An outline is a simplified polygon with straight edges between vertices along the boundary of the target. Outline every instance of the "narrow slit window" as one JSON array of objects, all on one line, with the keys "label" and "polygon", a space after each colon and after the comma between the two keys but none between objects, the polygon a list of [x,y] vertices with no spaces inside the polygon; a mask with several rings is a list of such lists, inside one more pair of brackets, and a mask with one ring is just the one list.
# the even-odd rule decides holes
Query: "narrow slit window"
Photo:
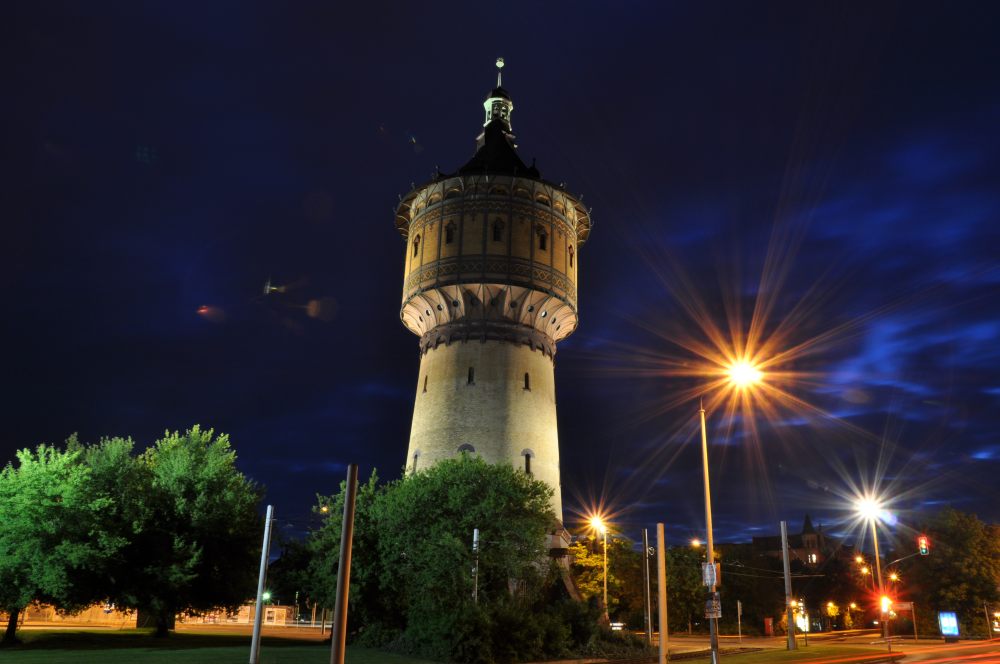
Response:
[{"label": "narrow slit window", "polygon": [[569,258],[569,267],[572,268],[574,263],[574,249],[572,245],[570,245],[568,250]]},{"label": "narrow slit window", "polygon": [[428,375],[425,375],[423,383],[423,392],[425,393],[427,392],[428,384]]},{"label": "narrow slit window", "polygon": [[416,235],[413,242],[413,256],[415,257],[418,255],[420,242],[420,235]]},{"label": "narrow slit window", "polygon": [[538,248],[542,251],[547,251],[547,235],[543,230],[539,234]]},{"label": "narrow slit window", "polygon": [[467,382],[468,385],[475,385],[475,371],[473,367],[469,367],[468,371]]},{"label": "narrow slit window", "polygon": [[412,473],[416,473],[418,468],[419,452],[415,452],[413,456]]},{"label": "narrow slit window", "polygon": [[[531,467],[531,455],[526,453],[525,457],[525,473],[530,476],[532,474]],[[416,466],[416,460],[414,463],[414,469]]]},{"label": "narrow slit window", "polygon": [[523,389],[526,390],[530,390],[530,377],[528,372],[524,373],[523,384]]},{"label": "narrow slit window", "polygon": [[454,223],[450,222],[445,226],[445,243],[450,244],[454,242],[455,236],[455,227]]}]

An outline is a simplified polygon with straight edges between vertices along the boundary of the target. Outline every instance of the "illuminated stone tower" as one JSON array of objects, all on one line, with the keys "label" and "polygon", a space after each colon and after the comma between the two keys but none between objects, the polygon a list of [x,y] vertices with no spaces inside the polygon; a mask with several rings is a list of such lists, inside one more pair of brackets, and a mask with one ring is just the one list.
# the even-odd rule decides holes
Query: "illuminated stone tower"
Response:
[{"label": "illuminated stone tower", "polygon": [[511,127],[512,98],[501,85],[499,59],[497,84],[484,103],[485,120],[474,157],[453,174],[441,174],[405,195],[396,212],[396,227],[407,242],[401,320],[419,339],[421,358],[406,466],[409,473],[468,451],[491,463],[509,463],[547,483],[554,489],[553,509],[561,521],[562,511],[554,370],[556,343],[577,329],[577,282],[579,249],[589,235],[591,223],[587,209],[561,187],[543,179],[534,165],[528,166],[518,156]]}]

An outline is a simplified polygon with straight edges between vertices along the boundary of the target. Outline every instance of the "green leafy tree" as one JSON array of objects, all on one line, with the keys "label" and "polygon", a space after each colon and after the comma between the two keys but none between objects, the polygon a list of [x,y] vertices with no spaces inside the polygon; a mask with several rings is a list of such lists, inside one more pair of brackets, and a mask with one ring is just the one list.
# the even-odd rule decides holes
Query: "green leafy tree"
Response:
[{"label": "green leafy tree", "polygon": [[236,469],[236,455],[230,446],[228,436],[195,427],[183,433],[168,432],[138,457],[131,457],[130,441],[109,440],[89,450],[87,455],[103,483],[122,482],[114,517],[121,528],[129,532],[129,544],[121,553],[122,567],[108,576],[108,598],[123,607],[136,608],[154,616],[157,635],[167,635],[174,614],[184,611],[196,612],[221,607],[234,608],[253,594],[260,545],[259,488]]},{"label": "green leafy tree", "polygon": [[[634,543],[624,536],[608,534],[608,612],[613,621],[625,622],[630,626],[644,627],[643,613],[645,609],[644,580],[642,568],[643,560],[641,552],[635,549]],[[604,573],[603,536],[590,536],[579,539],[570,545],[569,550],[574,581],[582,599],[596,602],[603,596]]]},{"label": "green leafy tree", "polygon": [[701,567],[703,551],[687,546],[668,547],[666,559],[667,595],[668,605],[668,623],[671,631],[686,631],[691,629],[693,622],[702,622],[706,589],[702,584]]},{"label": "green leafy tree", "polygon": [[[546,562],[546,538],[557,523],[549,505],[551,488],[510,466],[488,464],[477,457],[462,455],[381,487],[374,476],[359,489],[351,569],[352,633],[366,643],[377,644],[391,640],[399,646],[437,659],[467,661],[508,661],[528,653],[546,657],[571,639],[571,620],[557,620],[546,614],[543,599],[554,586]],[[320,500],[328,508],[326,524],[310,538],[315,557],[311,568],[317,583],[317,596],[330,603],[335,588],[344,487],[338,495]],[[473,569],[472,537],[474,528],[480,529],[478,604],[472,603]]]},{"label": "green leafy tree", "polygon": [[16,640],[15,630],[19,614],[30,602],[37,600],[49,602],[64,610],[78,608],[92,599],[74,579],[119,549],[122,542],[109,534],[102,526],[100,517],[110,504],[110,499],[94,490],[89,468],[79,462],[80,450],[64,450],[42,444],[33,452],[26,449],[17,452],[17,464],[8,464],[0,473],[0,603],[10,615],[3,641],[8,645]]},{"label": "green leafy tree", "polygon": [[947,508],[930,519],[924,531],[929,537],[932,544],[930,555],[910,558],[902,574],[904,593],[926,607],[918,617],[921,623],[921,631],[928,633],[938,629],[934,617],[938,611],[954,611],[959,615],[962,634],[986,634],[986,625],[983,616],[984,603],[992,605],[1000,600],[1000,528],[985,523],[974,515]]}]

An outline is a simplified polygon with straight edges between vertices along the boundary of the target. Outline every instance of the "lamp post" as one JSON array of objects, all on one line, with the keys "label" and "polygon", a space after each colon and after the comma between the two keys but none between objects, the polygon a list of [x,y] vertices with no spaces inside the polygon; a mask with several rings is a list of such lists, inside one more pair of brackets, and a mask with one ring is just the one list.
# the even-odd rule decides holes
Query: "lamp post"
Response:
[{"label": "lamp post", "polygon": [[590,519],[590,524],[593,529],[603,535],[603,600],[604,618],[606,622],[610,622],[608,607],[607,589],[608,575],[607,548],[607,527],[603,520],[600,516],[595,516]]},{"label": "lamp post", "polygon": [[887,619],[888,615],[887,601],[881,569],[880,555],[878,545],[877,527],[876,522],[883,508],[879,501],[871,497],[867,497],[857,502],[856,507],[859,514],[870,523],[873,537],[875,568],[875,576],[880,597],[880,625],[890,653],[892,644],[889,640],[888,623]]},{"label": "lamp post", "polygon": [[[699,409],[701,433],[704,494],[707,536],[706,541],[706,559],[708,565],[714,566],[714,548],[711,501],[706,424],[706,412],[702,402]],[[719,658],[718,631],[717,620],[714,614],[709,615],[711,660],[712,664],[718,664]],[[713,605],[717,587],[713,573],[712,582],[709,588],[710,598]]]},{"label": "lamp post", "polygon": [[[706,415],[703,401],[699,405],[705,512],[706,522],[706,564],[713,566],[712,582],[709,588],[709,601],[705,607],[712,606],[713,612],[709,615],[711,664],[719,664],[718,626],[715,614],[717,585],[714,570],[714,544],[708,454]],[[762,381],[763,374],[753,363],[746,359],[740,359],[726,368],[725,373],[732,388],[736,390],[746,390]]]}]

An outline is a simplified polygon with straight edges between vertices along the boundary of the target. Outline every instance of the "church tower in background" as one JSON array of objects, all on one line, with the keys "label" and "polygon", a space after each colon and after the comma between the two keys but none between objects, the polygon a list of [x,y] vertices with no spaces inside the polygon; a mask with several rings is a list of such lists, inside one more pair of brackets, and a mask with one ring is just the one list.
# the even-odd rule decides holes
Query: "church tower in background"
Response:
[{"label": "church tower in background", "polygon": [[420,365],[406,467],[412,473],[467,451],[491,463],[508,463],[550,485],[554,491],[552,507],[562,522],[562,507],[554,366],[557,343],[575,331],[578,323],[577,286],[580,247],[589,238],[591,216],[579,200],[543,177],[534,165],[527,166],[517,154],[511,122],[514,105],[510,94],[501,85],[499,58],[497,84],[484,102],[485,120],[474,157],[452,174],[441,174],[404,196],[396,212],[396,227],[406,242],[401,320],[419,339]]}]

